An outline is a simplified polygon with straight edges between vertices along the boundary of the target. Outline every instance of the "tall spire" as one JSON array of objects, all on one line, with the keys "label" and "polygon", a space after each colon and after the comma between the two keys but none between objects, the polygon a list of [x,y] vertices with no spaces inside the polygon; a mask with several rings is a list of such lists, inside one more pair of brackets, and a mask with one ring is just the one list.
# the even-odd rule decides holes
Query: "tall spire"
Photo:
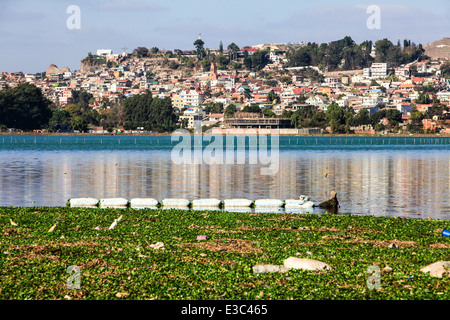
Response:
[{"label": "tall spire", "polygon": [[199,40],[201,40],[201,33],[199,33]]}]

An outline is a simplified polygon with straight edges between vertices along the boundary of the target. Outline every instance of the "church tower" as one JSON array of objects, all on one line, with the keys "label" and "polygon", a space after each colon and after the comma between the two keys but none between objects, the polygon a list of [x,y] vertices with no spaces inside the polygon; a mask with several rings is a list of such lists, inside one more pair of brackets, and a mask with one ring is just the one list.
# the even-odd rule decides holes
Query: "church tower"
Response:
[{"label": "church tower", "polygon": [[211,80],[216,80],[218,79],[217,64],[214,62],[212,62],[211,65],[209,77],[208,79]]}]

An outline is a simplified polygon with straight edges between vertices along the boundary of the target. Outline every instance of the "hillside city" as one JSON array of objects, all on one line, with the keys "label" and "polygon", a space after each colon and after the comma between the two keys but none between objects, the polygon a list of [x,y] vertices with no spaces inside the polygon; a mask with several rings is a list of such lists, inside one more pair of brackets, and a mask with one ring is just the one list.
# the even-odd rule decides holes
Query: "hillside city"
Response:
[{"label": "hillside city", "polygon": [[[282,134],[353,133],[365,134],[412,133],[450,134],[450,66],[448,58],[427,56],[421,45],[417,46],[409,41],[395,45],[384,39],[391,49],[400,53],[411,52],[407,59],[389,56],[391,51],[384,51],[381,41],[358,46],[348,37],[330,44],[265,44],[240,48],[233,43],[224,49],[221,41],[218,49],[205,49],[200,36],[194,43],[195,50],[161,50],[157,48],[138,47],[131,53],[115,53],[109,49],[99,49],[82,60],[80,70],[73,71],[52,65],[43,73],[4,72],[0,73],[0,92],[28,84],[34,85],[51,104],[53,113],[48,126],[42,126],[34,131],[110,133],[137,133],[170,131],[178,127],[189,129],[200,126],[215,133],[240,132],[250,129],[261,130],[280,129]],[[149,94],[153,100],[161,99],[173,115],[174,125],[158,126],[137,117],[136,104],[146,103],[136,97]],[[325,61],[324,54],[314,62],[323,46],[327,51],[331,45],[335,45],[339,54],[352,47],[352,54],[337,56],[336,62]],[[21,129],[0,121],[3,130],[15,131]],[[169,116],[165,113],[154,123],[161,123]],[[414,45],[414,50],[406,51]],[[90,118],[85,115],[90,111]]]}]

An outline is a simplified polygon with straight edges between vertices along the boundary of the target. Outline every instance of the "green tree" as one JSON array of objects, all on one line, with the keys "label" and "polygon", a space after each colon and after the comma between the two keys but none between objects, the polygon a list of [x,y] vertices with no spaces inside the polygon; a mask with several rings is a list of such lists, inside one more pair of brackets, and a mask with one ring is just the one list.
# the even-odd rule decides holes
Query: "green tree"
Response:
[{"label": "green tree", "polygon": [[420,92],[419,95],[418,100],[417,98],[415,102],[419,104],[429,104],[431,103],[431,99],[430,101],[428,94],[424,94],[424,92]]},{"label": "green tree", "polygon": [[217,103],[211,102],[205,105],[205,111],[207,114],[212,113],[221,113],[224,111],[222,103]]},{"label": "green tree", "polygon": [[32,84],[25,83],[13,88],[8,88],[0,91],[0,124],[10,128],[15,128],[25,130],[40,129],[47,126],[50,118],[52,117],[51,102],[43,96],[41,89]]},{"label": "green tree", "polygon": [[389,121],[391,126],[394,126],[401,122],[402,122],[402,113],[397,109],[387,109],[386,112],[386,117]]},{"label": "green tree", "polygon": [[343,131],[343,125],[345,125],[345,114],[343,109],[338,105],[333,103],[328,106],[326,113],[326,119],[333,132],[339,132]]},{"label": "green tree", "polygon": [[93,101],[93,94],[83,89],[79,90],[72,90],[72,103],[76,104],[82,109],[86,109],[90,108],[89,104]]},{"label": "green tree", "polygon": [[257,105],[249,105],[245,106],[242,110],[242,112],[256,113],[260,113],[262,112],[261,108]]},{"label": "green tree", "polygon": [[229,45],[228,45],[227,49],[230,51],[229,56],[230,56],[230,60],[235,60],[237,57],[237,51],[238,53],[240,49],[234,42]]},{"label": "green tree", "polygon": [[366,125],[371,124],[371,121],[370,114],[367,108],[361,108],[358,113],[357,113],[353,119],[353,124],[356,126]]},{"label": "green tree", "polygon": [[274,90],[271,90],[268,94],[266,99],[267,103],[276,104],[280,103],[281,101],[280,96],[276,94]]},{"label": "green tree", "polygon": [[448,79],[450,78],[450,62],[448,61],[447,61],[440,66],[441,76]]},{"label": "green tree", "polygon": [[133,50],[132,55],[138,58],[144,58],[149,56],[149,52],[148,48],[144,47],[138,47]]},{"label": "green tree", "polygon": [[273,118],[277,117],[275,113],[273,112],[271,108],[264,108],[263,107],[262,112],[266,117]]},{"label": "green tree", "polygon": [[66,110],[62,110],[56,109],[54,110],[53,111],[52,116],[49,121],[49,129],[53,131],[64,130],[62,131],[70,130],[72,129],[71,122],[71,117],[70,113]]},{"label": "green tree", "polygon": [[166,132],[173,131],[177,126],[177,117],[173,111],[171,99],[167,98],[163,99],[153,98],[151,92],[147,91],[145,94],[135,95],[127,99],[123,102],[124,108],[124,127],[127,129],[135,129],[138,127],[143,127],[147,130],[151,131]]},{"label": "green tree", "polygon": [[234,115],[237,111],[237,109],[235,105],[234,104],[230,104],[225,108],[225,112],[224,112],[226,117],[230,117],[234,116]]},{"label": "green tree", "polygon": [[193,44],[196,48],[197,53],[197,57],[201,60],[205,56],[204,41],[199,38]]}]

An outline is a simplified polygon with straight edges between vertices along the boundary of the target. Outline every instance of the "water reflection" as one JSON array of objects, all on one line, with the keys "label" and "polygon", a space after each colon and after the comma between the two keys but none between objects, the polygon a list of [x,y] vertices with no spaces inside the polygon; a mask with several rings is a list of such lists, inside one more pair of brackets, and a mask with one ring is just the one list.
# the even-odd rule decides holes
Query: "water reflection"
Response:
[{"label": "water reflection", "polygon": [[[254,200],[263,198],[296,199],[302,194],[310,196],[312,201],[319,202],[328,199],[330,190],[337,190],[341,207],[338,214],[366,214],[380,216],[395,216],[450,219],[449,195],[450,191],[450,162],[446,151],[401,151],[389,150],[373,152],[367,151],[339,152],[290,150],[280,152],[280,165],[277,176],[261,175],[261,165],[239,164],[210,165],[188,164],[172,164],[169,152],[156,150],[148,151],[64,151],[59,152],[25,151],[12,151],[0,153],[0,206],[65,206],[68,199],[78,197],[91,197],[102,198],[113,197],[134,198],[149,197],[161,200],[165,198],[186,198],[191,200],[202,198],[246,198]],[[321,209],[316,208],[311,212],[324,213]]]}]

